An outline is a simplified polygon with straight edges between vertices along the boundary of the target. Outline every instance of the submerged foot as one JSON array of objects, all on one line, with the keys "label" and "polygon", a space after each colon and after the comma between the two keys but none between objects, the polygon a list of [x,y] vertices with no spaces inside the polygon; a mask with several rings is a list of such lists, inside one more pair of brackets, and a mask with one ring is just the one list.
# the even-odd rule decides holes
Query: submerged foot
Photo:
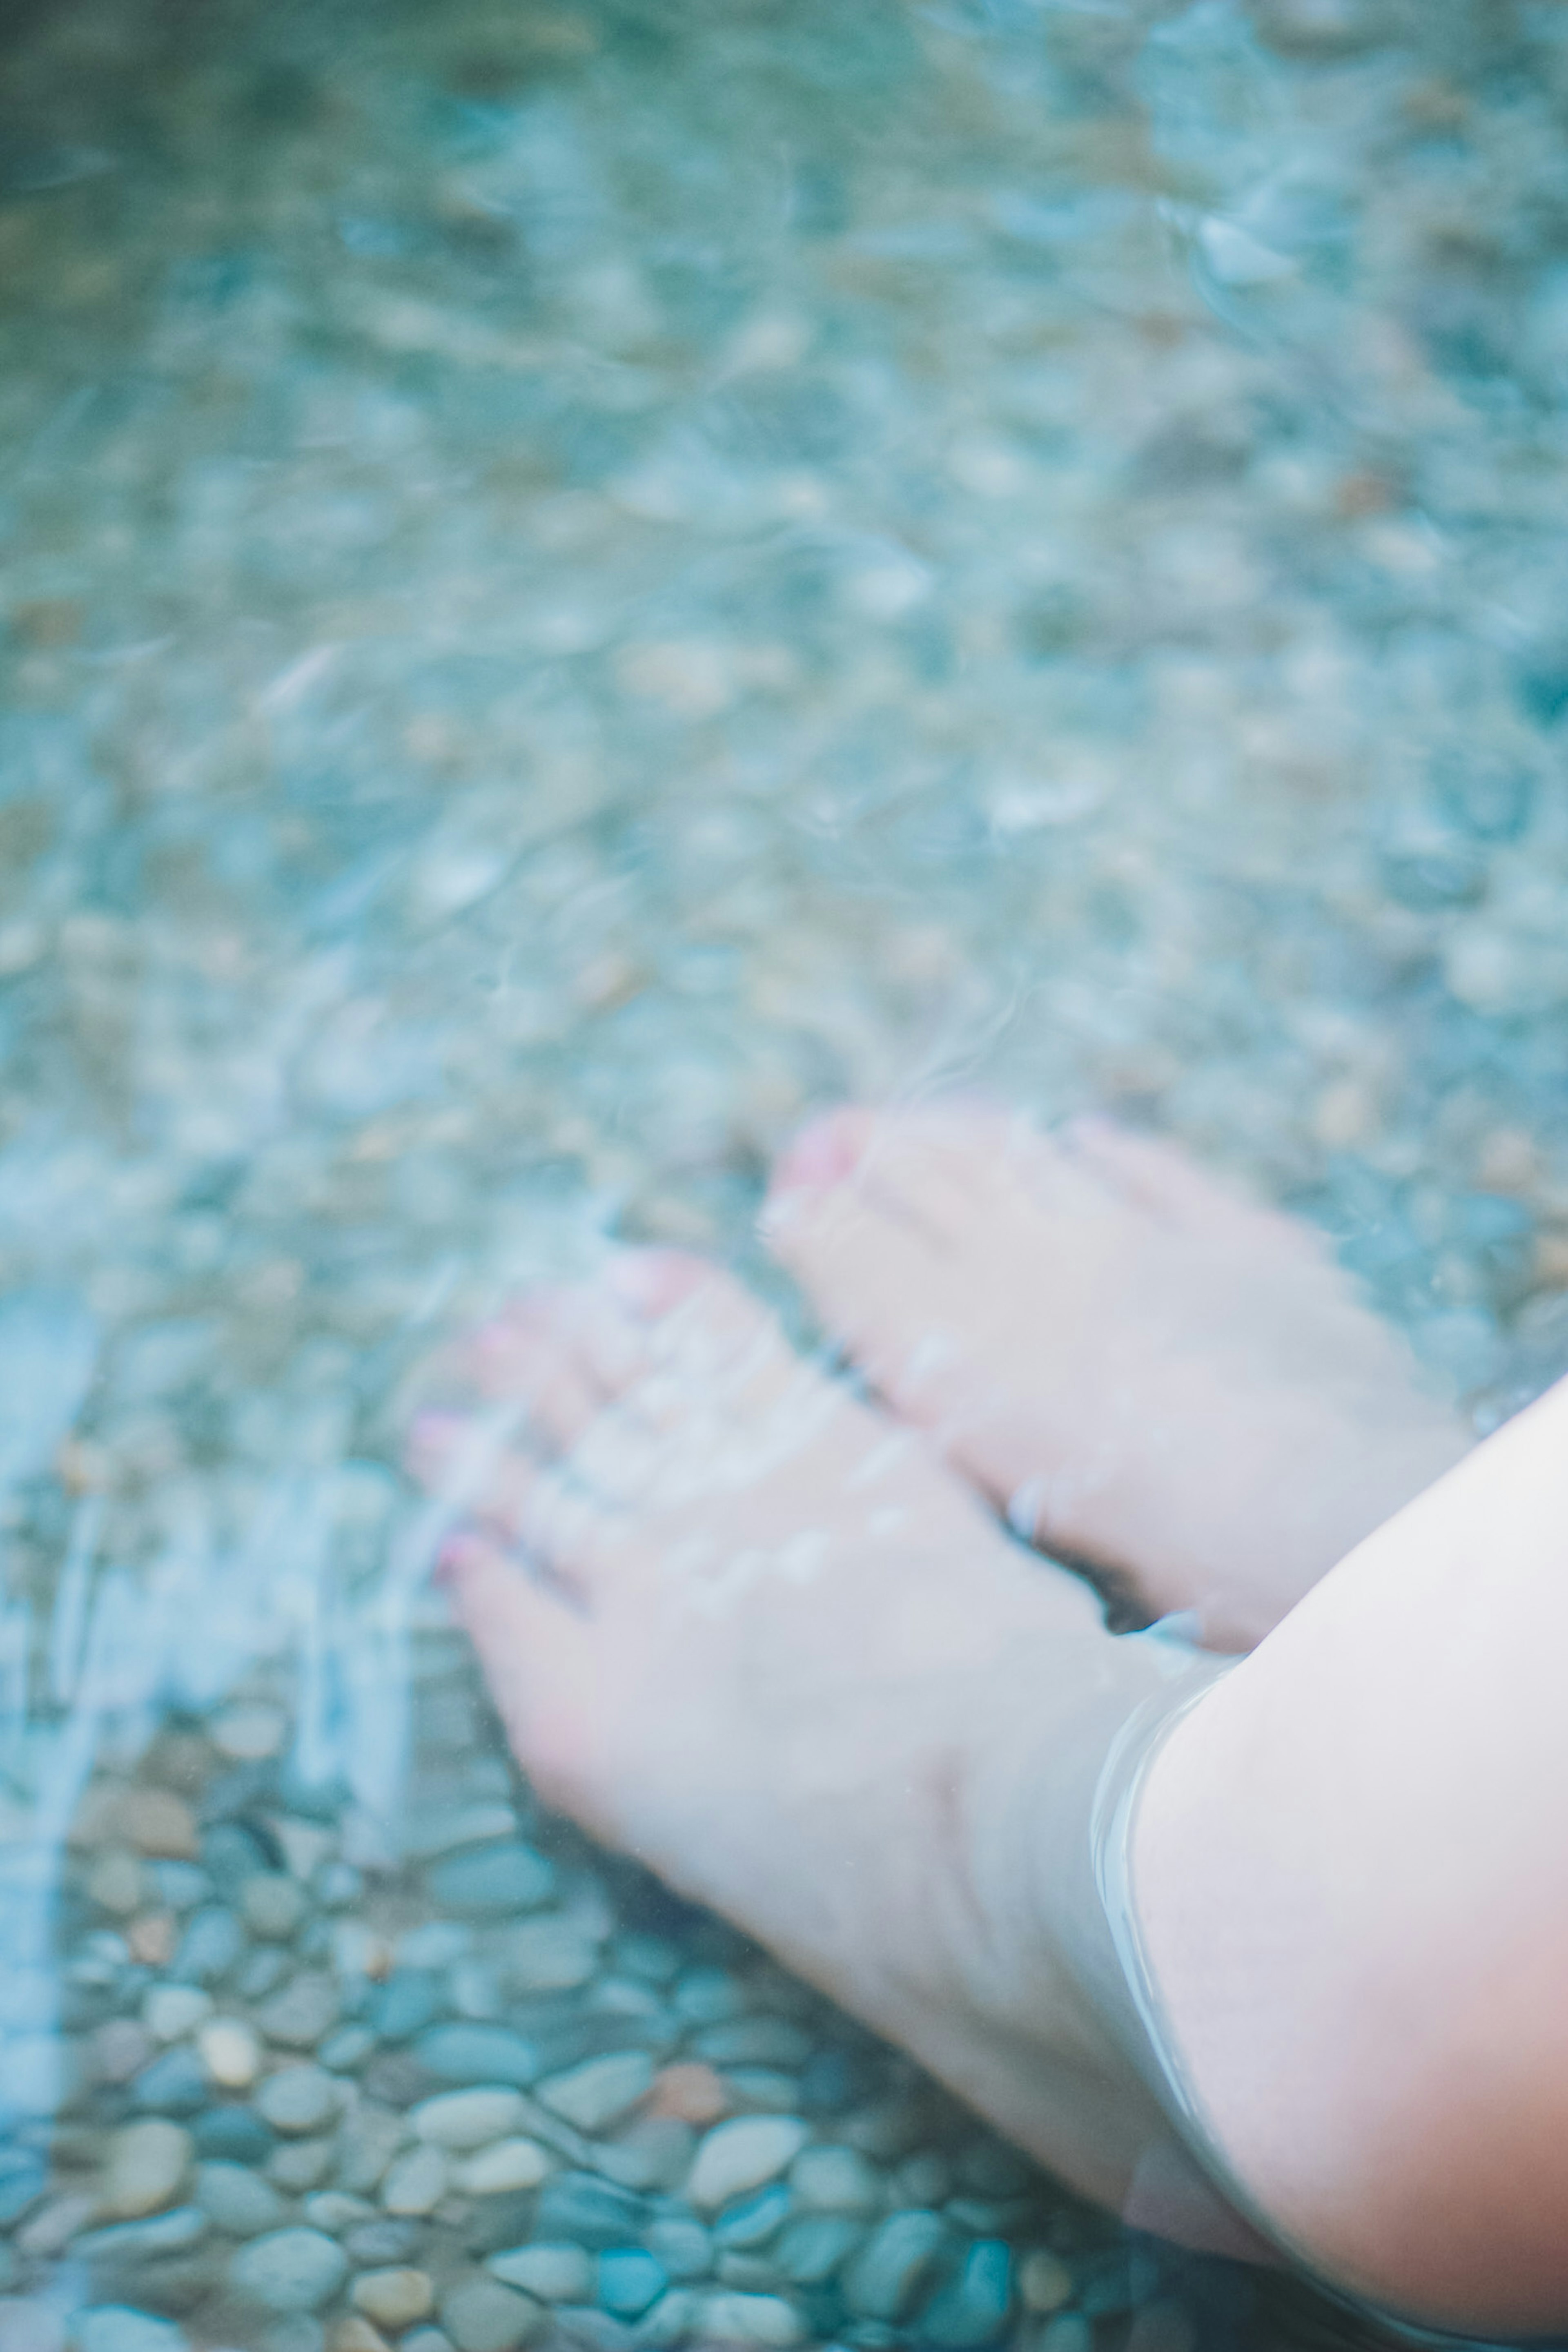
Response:
[{"label": "submerged foot", "polygon": [[1173,1147],[1093,1121],[1055,1142],[1006,1114],[953,1108],[898,1115],[851,1108],[815,1122],[779,1164],[767,1223],[776,1253],[809,1292],[821,1318],[900,1416],[924,1429],[1028,1538],[1092,1563],[1150,1615],[1195,1611],[1206,1642],[1228,1649],[1251,1646],[1354,1544],[1459,1458],[1471,1440],[1459,1418],[1423,1392],[1401,1339],[1364,1306],[1315,1235],[1207,1175]]},{"label": "submerged foot", "polygon": [[[1004,2130],[1084,2190],[1118,2205],[1164,2124],[1077,1994],[1052,1918],[1066,1850],[1087,1852],[1085,1775],[1097,1769],[1089,1726],[1123,1718],[1158,1675],[1145,1645],[1113,1639],[1082,1581],[1030,1559],[925,1444],[800,1361],[747,1294],[697,1259],[628,1252],[599,1284],[528,1297],[469,1346],[468,1373],[518,1433],[486,1455],[483,1418],[425,1414],[412,1438],[415,1470],[470,1513],[447,1574],[522,1765],[547,1800],[734,1921],[933,2069]],[[1166,2224],[1203,2242],[1204,2222]]]}]

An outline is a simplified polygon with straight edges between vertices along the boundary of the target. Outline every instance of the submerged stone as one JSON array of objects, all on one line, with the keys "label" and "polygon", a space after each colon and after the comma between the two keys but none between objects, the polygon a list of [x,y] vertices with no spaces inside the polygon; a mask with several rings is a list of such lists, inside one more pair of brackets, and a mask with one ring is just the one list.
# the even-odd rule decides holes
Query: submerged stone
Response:
[{"label": "submerged stone", "polygon": [[521,1841],[510,1840],[459,1851],[434,1864],[425,1875],[431,1899],[441,1909],[480,1916],[496,1916],[538,1908],[551,1898],[557,1879],[552,1864]]},{"label": "submerged stone", "polygon": [[256,2239],[235,2255],[230,2266],[230,2278],[237,2294],[280,2315],[316,2311],[335,2294],[348,2273],[348,2259],[339,2245],[322,2231],[295,2226]]}]

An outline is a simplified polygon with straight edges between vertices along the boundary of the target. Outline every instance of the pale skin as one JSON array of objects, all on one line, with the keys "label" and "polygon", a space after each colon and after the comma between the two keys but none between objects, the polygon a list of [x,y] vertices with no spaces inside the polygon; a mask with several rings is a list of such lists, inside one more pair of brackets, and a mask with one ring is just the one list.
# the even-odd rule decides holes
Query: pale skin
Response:
[{"label": "pale skin", "polygon": [[[480,1413],[423,1415],[411,1442],[419,1474],[468,1507],[446,1570],[521,1761],[548,1800],[733,1919],[924,2062],[1077,2188],[1194,2244],[1249,2250],[1071,1978],[1052,1906],[1065,1845],[1086,1832],[1088,1724],[1147,1687],[1146,1646],[1113,1637],[1086,1583],[1025,1549],[998,1517],[1107,1570],[1153,1614],[1192,1612],[1209,1642],[1261,1648],[1202,1700],[1156,1756],[1138,1818],[1134,1881],[1147,1953],[1200,2108],[1256,2211],[1327,2274],[1420,2317],[1500,2332],[1568,2320],[1568,2040],[1549,2000],[1568,1959],[1568,1884],[1544,1819],[1568,1756],[1568,1709],[1511,1706],[1518,1651],[1544,1683],[1555,1646],[1521,1628],[1563,1602],[1568,1396],[1560,1393],[1462,1464],[1469,1441],[1312,1240],[1161,1147],[1096,1126],[1052,1142],[995,1113],[955,1110],[820,1121],[780,1163],[767,1226],[779,1254],[883,1402],[871,1406],[794,1356],[764,1311],[716,1267],[670,1253],[622,1252],[597,1283],[517,1300],[463,1352]],[[1479,1528],[1506,1527],[1510,1564],[1477,1603]],[[1515,1843],[1496,1836],[1491,1805],[1521,1808]],[[1485,1848],[1476,1880],[1455,1824]],[[1480,1706],[1486,1737],[1453,1738]]]}]

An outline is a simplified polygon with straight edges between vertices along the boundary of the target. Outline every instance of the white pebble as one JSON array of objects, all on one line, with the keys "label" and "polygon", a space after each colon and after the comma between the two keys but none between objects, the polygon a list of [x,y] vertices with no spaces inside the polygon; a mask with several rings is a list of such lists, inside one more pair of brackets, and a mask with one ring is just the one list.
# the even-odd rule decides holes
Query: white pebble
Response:
[{"label": "white pebble", "polygon": [[211,1996],[198,1988],[177,1984],[155,1984],[149,1988],[141,2005],[141,2021],[148,2032],[156,2040],[166,2043],[183,2039],[210,2015],[214,2005]]},{"label": "white pebble", "polygon": [[465,2152],[488,2147],[516,2130],[527,2112],[526,2104],[517,2090],[502,2087],[480,2087],[437,2095],[413,2108],[409,2118],[417,2137],[449,2150]]},{"label": "white pebble", "polygon": [[720,2124],[707,2133],[699,2147],[687,2186],[689,2200],[700,2208],[712,2210],[736,2197],[764,2186],[792,2163],[809,2137],[806,2125],[795,2116],[768,2115],[738,2117]]},{"label": "white pebble", "polygon": [[467,2195],[487,2195],[524,2190],[538,2186],[552,2170],[552,2157],[538,2142],[521,2137],[498,2141],[460,2162],[454,2170],[454,2185]]},{"label": "white pebble", "polygon": [[287,1718],[281,1707],[259,1703],[236,1703],[224,1708],[210,1720],[208,1730],[219,1751],[235,1761],[260,1761],[277,1753],[287,1732]]},{"label": "white pebble", "polygon": [[189,2171],[193,2141],[183,2127],[162,2118],[150,2118],[127,2125],[111,2136],[108,2143],[99,2210],[106,2220],[131,2221],[157,2212],[172,2202]]},{"label": "white pebble", "polygon": [[395,2160],[388,2170],[380,2190],[382,2206],[391,2214],[413,2218],[430,2213],[446,2192],[451,2170],[444,2150],[427,2142]]},{"label": "white pebble", "polygon": [[203,2025],[196,2038],[197,2052],[212,2081],[221,2088],[240,2090],[248,2089],[257,2077],[263,2059],[263,2043],[253,2027],[242,2020],[214,2016]]}]

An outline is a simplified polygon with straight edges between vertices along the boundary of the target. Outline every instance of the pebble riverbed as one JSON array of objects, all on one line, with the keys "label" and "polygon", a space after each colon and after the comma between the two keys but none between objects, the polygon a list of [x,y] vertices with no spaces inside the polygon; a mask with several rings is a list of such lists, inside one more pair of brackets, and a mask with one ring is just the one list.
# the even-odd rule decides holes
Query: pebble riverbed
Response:
[{"label": "pebble riverbed", "polygon": [[1558,0],[11,0],[0,52],[0,2352],[509,2352],[515,2345],[1016,2346],[1033,2352],[1255,2352],[1343,2326],[1220,2267],[1186,2264],[1076,2205],[761,1956],[540,1814],[513,1777],[468,1661],[423,1588],[443,1527],[398,1475],[400,1402],[423,1354],[510,1286],[585,1270],[617,1234],[716,1249],[798,1317],[752,1240],[767,1157],[815,1105],[986,1086],[1051,1118],[1092,1103],[1160,1127],[1315,1219],[1483,1430],[1568,1368],[1568,15]]}]

